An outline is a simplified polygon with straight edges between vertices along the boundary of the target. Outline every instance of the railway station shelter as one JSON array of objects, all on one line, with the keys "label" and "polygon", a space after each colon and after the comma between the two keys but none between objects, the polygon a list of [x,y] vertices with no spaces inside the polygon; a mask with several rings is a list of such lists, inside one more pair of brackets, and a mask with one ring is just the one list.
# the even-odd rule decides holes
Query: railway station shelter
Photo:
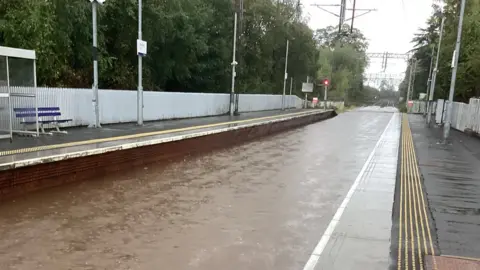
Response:
[{"label": "railway station shelter", "polygon": [[[0,46],[0,139],[12,139],[14,133],[38,136],[39,132],[38,115],[38,109],[36,71],[36,54],[34,50],[29,50],[14,48]],[[29,128],[27,129],[25,124],[28,124]]]}]

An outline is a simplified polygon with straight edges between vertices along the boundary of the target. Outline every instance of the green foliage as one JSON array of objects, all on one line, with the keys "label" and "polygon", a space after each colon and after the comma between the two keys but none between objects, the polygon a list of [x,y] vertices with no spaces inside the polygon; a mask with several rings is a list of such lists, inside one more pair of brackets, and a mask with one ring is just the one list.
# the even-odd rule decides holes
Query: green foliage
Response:
[{"label": "green foliage", "polygon": [[[350,34],[348,26],[345,25],[342,32],[338,34],[338,28],[331,26],[324,29],[317,30],[315,36],[316,43],[319,50],[316,77],[318,85],[327,77],[331,82],[328,92],[329,99],[343,100],[354,103],[363,103],[366,97],[363,87],[363,74],[367,65],[367,60],[365,52],[368,45],[364,36],[357,28]],[[324,90],[320,86],[319,91]]]},{"label": "green foliage", "polygon": [[[420,29],[412,41],[415,45],[414,52],[414,56],[419,60],[413,90],[413,97],[417,99],[419,93],[426,93],[426,87],[429,74],[429,66],[432,55],[431,53],[432,47],[438,48],[439,34],[441,20],[441,16],[445,16],[445,22],[444,33],[440,51],[439,68],[435,90],[435,99],[440,98],[447,98],[449,90],[451,78],[451,61],[456,40],[458,23],[458,17],[460,5],[460,1],[454,0],[444,0],[440,2],[444,5],[443,15],[438,5],[433,5],[433,13],[427,21],[427,27]],[[480,0],[470,0],[466,2],[465,16],[463,24],[462,37],[456,83],[455,100],[467,102],[470,97],[480,96],[480,49],[480,22],[478,19],[480,16]],[[406,91],[408,83],[408,78],[407,76],[400,86],[402,97],[406,97]],[[411,67],[409,64],[407,68],[407,75]]]},{"label": "green foliage", "polygon": [[[144,0],[143,13],[143,39],[148,42],[148,54],[144,61],[144,88],[152,90],[207,92],[228,92],[230,87],[234,7],[231,0]],[[0,0],[0,45],[37,50],[38,84],[51,86],[90,87],[92,83],[92,52],[91,5],[89,1],[53,0]],[[281,93],[283,88],[286,40],[290,39],[288,71],[289,77],[295,77],[295,92],[299,94],[301,82],[316,72],[317,49],[312,30],[307,26],[295,1],[245,0],[243,21],[239,27],[237,79],[236,85],[239,92],[260,93]],[[98,35],[100,88],[135,89],[137,74],[136,40],[137,36],[137,0],[111,0],[98,7]]]},{"label": "green foliage", "polygon": [[407,113],[408,111],[406,102],[402,102],[397,104],[397,109],[398,107],[399,112],[403,113]]},{"label": "green foliage", "polygon": [[340,33],[337,26],[329,26],[325,28],[321,29],[317,29],[315,32],[315,39],[318,47],[334,47],[338,45],[345,44],[352,46],[355,51],[361,52],[365,52],[368,46],[368,42],[362,32],[358,29],[354,28],[351,34],[350,31],[350,27],[346,24],[342,26],[342,30]]}]

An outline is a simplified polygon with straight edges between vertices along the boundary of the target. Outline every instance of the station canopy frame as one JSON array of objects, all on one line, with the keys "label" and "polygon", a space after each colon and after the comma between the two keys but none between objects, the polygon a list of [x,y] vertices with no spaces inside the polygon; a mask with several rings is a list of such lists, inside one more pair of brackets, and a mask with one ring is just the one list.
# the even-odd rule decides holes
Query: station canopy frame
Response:
[{"label": "station canopy frame", "polygon": [[[38,111],[37,89],[36,68],[36,52],[33,50],[29,50],[14,48],[0,46],[0,139],[9,138],[11,141],[14,133],[26,134],[34,136],[39,136]],[[35,128],[32,130],[25,130],[21,122],[23,120],[15,116],[14,108],[35,108]]]}]

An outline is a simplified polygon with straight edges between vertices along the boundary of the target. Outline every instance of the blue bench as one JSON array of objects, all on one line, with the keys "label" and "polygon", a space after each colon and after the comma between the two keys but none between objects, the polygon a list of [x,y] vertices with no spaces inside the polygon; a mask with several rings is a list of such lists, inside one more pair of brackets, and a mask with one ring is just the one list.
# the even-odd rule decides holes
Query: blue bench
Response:
[{"label": "blue bench", "polygon": [[[59,119],[61,112],[59,107],[38,107],[38,121],[42,133],[45,133],[44,126],[45,125],[49,124],[53,125],[56,130],[55,132],[62,133],[68,133],[65,131],[61,131],[59,125],[59,124],[69,122],[73,119]],[[37,113],[35,108],[14,108],[13,110],[15,113],[16,118],[21,118],[21,124],[23,124],[26,131],[29,125],[34,125],[37,123],[36,119]]]}]

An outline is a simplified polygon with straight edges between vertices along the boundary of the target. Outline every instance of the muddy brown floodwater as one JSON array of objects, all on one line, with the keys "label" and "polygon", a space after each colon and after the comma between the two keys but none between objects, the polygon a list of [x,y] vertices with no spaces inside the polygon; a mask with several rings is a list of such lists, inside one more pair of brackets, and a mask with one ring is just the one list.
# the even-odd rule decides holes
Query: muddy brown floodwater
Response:
[{"label": "muddy brown floodwater", "polygon": [[231,148],[195,156],[170,164],[153,164],[143,168],[126,168],[124,173],[37,192],[0,204],[0,269],[46,269],[51,270],[62,269],[148,269],[301,269],[309,256],[391,117],[391,113],[350,112],[329,120]]}]

